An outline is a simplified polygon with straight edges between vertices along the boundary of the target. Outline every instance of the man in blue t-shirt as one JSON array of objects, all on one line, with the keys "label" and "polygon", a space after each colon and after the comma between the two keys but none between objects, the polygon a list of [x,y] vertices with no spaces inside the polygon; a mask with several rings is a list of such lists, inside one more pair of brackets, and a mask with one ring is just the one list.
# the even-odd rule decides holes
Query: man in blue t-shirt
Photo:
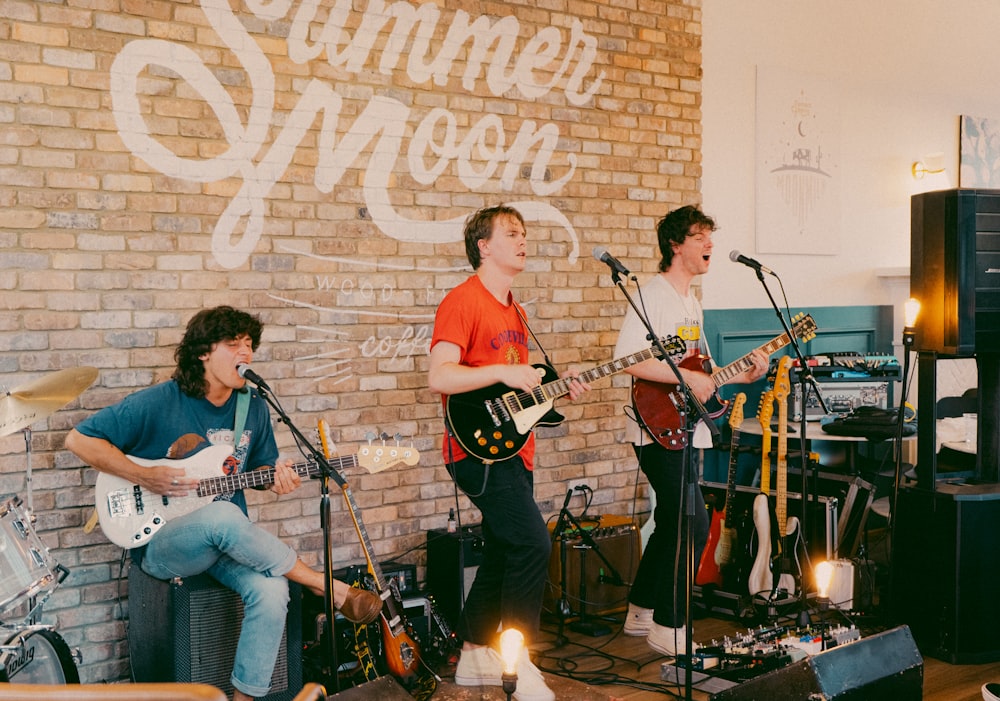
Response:
[{"label": "man in blue t-shirt", "polygon": [[[66,436],[66,447],[92,467],[169,499],[193,496],[201,478],[274,467],[272,491],[280,495],[294,491],[302,483],[290,460],[279,460],[266,401],[247,387],[236,366],[251,363],[263,329],[259,318],[227,306],[200,311],[192,318],[175,353],[176,367],[171,380],[139,391],[85,419]],[[235,701],[244,701],[268,694],[289,603],[288,579],[323,597],[325,575],[307,566],[292,549],[274,535],[250,522],[243,490],[220,494],[200,508],[167,521],[141,551],[141,569],[151,576],[164,580],[207,573],[240,595],[244,603],[244,617],[232,673]],[[360,624],[372,622],[382,609],[378,595],[333,580],[333,603],[347,619]],[[164,459],[186,459],[208,445],[226,444],[234,450],[213,475],[200,475],[200,466],[190,470]]]}]

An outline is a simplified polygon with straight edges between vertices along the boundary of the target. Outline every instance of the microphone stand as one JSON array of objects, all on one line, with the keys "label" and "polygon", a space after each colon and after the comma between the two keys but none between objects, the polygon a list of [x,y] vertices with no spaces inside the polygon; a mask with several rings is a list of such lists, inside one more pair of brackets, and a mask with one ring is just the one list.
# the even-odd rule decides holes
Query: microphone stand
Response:
[{"label": "microphone stand", "polygon": [[[801,464],[801,497],[802,501],[800,530],[808,561],[808,550],[809,540],[808,519],[809,483],[808,472],[811,460],[807,445],[807,430],[806,409],[809,387],[813,389],[824,413],[828,413],[828,409],[813,375],[802,353],[798,342],[764,279],[764,273],[757,267],[756,275],[765,291],[776,314],[789,340],[789,344],[799,362],[798,381],[800,385],[800,413],[799,440]],[[799,588],[800,596],[800,611],[797,623],[801,628],[809,625],[809,616],[806,589],[803,584],[805,577],[801,575]],[[818,502],[818,462],[814,467],[814,487],[813,501]],[[778,537],[783,537],[787,534],[781,533]]]},{"label": "microphone stand", "polygon": [[278,420],[289,428],[301,449],[308,448],[308,458],[318,465],[319,471],[315,479],[319,479],[321,488],[321,498],[320,513],[324,547],[324,608],[325,618],[320,649],[325,660],[329,660],[329,680],[332,684],[333,693],[340,691],[339,672],[336,645],[334,638],[335,626],[334,622],[335,608],[333,597],[333,588],[331,522],[329,483],[331,478],[342,488],[348,485],[346,481],[330,464],[321,450],[317,449],[292,422],[287,414],[271,394],[268,387],[255,383],[259,394],[279,416]]},{"label": "microphone stand", "polygon": [[[698,478],[692,445],[694,429],[697,423],[690,411],[684,411],[686,441],[683,450],[683,496],[684,500],[683,515],[686,543],[685,622],[685,650],[689,662],[685,678],[685,699],[692,699],[693,658],[692,654],[693,642],[693,587],[695,575],[695,554],[693,526],[697,507],[695,495],[698,488]],[[703,405],[690,391],[680,372],[647,319],[637,306],[621,281],[618,270],[612,269],[612,280],[621,291],[647,330],[647,337],[660,352],[660,360],[666,362],[678,380],[678,392],[684,396],[688,407],[693,406],[697,415],[711,432],[713,446],[719,442],[720,432]]]}]

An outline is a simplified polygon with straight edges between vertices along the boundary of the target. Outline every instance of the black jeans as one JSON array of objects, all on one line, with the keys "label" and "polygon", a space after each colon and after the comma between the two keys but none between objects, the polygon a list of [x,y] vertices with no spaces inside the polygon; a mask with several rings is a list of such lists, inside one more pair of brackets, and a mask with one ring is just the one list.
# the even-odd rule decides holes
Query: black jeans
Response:
[{"label": "black jeans", "polygon": [[[655,443],[639,447],[634,446],[641,470],[648,480],[655,494],[654,529],[644,549],[629,597],[630,604],[654,610],[653,621],[659,625],[675,628],[685,625],[686,559],[686,530],[682,521],[683,503],[684,451],[670,451]],[[695,572],[708,536],[709,518],[700,488],[694,488],[695,510],[692,528],[695,545]]]},{"label": "black jeans", "polygon": [[505,628],[514,627],[521,631],[527,643],[537,639],[551,547],[551,536],[533,496],[533,474],[525,468],[521,458],[515,457],[487,466],[474,457],[465,458],[455,465],[453,475],[458,485],[481,512],[484,545],[482,561],[465,603],[456,633],[462,639],[474,644],[489,644],[495,640],[500,622]]}]

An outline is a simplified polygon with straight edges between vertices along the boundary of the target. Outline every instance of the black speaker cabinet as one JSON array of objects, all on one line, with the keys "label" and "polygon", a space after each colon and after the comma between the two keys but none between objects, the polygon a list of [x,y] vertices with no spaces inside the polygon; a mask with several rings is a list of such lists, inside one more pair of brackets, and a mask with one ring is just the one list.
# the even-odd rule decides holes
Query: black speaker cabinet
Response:
[{"label": "black speaker cabinet", "polygon": [[824,651],[731,687],[711,696],[711,701],[801,701],[807,699],[823,699],[827,701],[870,701],[874,699],[891,699],[895,701],[918,701],[922,700],[923,660],[908,628],[902,626]]},{"label": "black speaker cabinet", "polygon": [[[162,581],[146,574],[134,562],[129,573],[129,650],[133,675],[136,682],[198,682],[214,685],[231,696],[233,689],[230,678],[243,616],[243,605],[238,595],[207,575],[184,578],[182,583]],[[272,678],[271,691],[263,701],[289,701],[302,689],[301,591],[299,585],[290,582],[291,597],[282,643]]]},{"label": "black speaker cabinet", "polygon": [[1000,660],[1000,597],[996,596],[1000,576],[1000,484],[993,483],[977,485],[942,483],[933,491],[905,487],[899,492],[894,527],[889,608],[893,621],[909,626],[922,651],[927,655],[955,664],[978,664]]},{"label": "black speaker cabinet", "polygon": [[[631,518],[613,515],[602,515],[595,519],[584,519],[579,523],[592,538],[593,548],[572,528],[557,537],[550,557],[548,581],[543,601],[543,609],[555,612],[564,587],[573,612],[600,615],[623,611],[627,608],[629,585],[633,582],[640,558],[641,545],[639,530]],[[613,581],[615,572],[622,579],[620,584]],[[554,533],[556,522],[549,522],[549,530]],[[581,602],[586,602],[586,611],[582,610]],[[563,562],[565,562],[565,578],[563,574]]]},{"label": "black speaker cabinet", "polygon": [[911,268],[910,293],[922,303],[917,323],[916,340],[917,349],[964,356],[1000,347],[1000,275],[994,274],[1000,267],[1000,190],[957,189],[916,194],[911,199]]},{"label": "black speaker cabinet", "polygon": [[443,529],[432,529],[427,531],[427,570],[426,589],[434,597],[438,610],[454,631],[457,624],[466,598],[482,559],[483,542],[481,525],[462,527],[458,532],[450,533]]}]

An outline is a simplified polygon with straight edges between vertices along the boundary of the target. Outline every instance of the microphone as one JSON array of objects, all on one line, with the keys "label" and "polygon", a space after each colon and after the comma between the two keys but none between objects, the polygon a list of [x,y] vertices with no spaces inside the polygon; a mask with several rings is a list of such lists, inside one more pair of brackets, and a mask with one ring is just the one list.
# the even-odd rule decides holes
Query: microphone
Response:
[{"label": "microphone", "polygon": [[731,261],[743,264],[761,273],[766,273],[778,277],[774,272],[757,261],[751,258],[742,255],[739,251],[734,249],[730,252],[729,257]]},{"label": "microphone", "polygon": [[602,246],[598,246],[593,249],[593,257],[597,260],[606,264],[616,273],[627,277],[631,272],[618,260],[608,252],[606,248]]},{"label": "microphone", "polygon": [[241,363],[236,366],[239,376],[252,383],[261,389],[271,391],[267,383],[251,368],[249,364]]}]

